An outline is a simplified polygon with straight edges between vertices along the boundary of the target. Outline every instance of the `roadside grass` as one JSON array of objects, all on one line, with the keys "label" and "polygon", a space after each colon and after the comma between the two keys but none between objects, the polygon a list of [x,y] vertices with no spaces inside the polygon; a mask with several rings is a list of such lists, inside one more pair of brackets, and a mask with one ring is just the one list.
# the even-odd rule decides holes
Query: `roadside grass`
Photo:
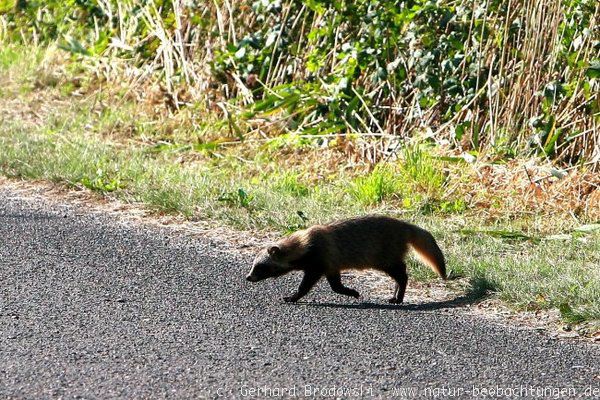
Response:
[{"label": "roadside grass", "polygon": [[367,175],[354,178],[351,183],[349,191],[357,201],[367,206],[378,204],[393,197],[401,197],[404,190],[402,183],[401,177],[396,174],[389,166],[377,166],[374,171]]},{"label": "roadside grass", "polygon": [[[144,205],[158,213],[179,214],[190,220],[213,220],[244,230],[275,230],[284,234],[313,224],[365,213],[384,213],[410,220],[432,231],[447,256],[452,276],[466,278],[470,284],[465,290],[479,295],[494,294],[521,309],[559,309],[565,321],[574,323],[600,319],[600,230],[575,231],[580,222],[558,216],[549,222],[547,214],[523,213],[517,218],[490,218],[489,213],[468,207],[465,197],[451,188],[469,176],[461,174],[466,168],[449,165],[422,146],[405,146],[400,159],[370,168],[361,164],[338,165],[344,154],[322,159],[325,150],[312,146],[300,149],[286,144],[235,145],[236,137],[216,140],[203,124],[177,125],[171,119],[157,120],[144,116],[134,102],[119,98],[118,107],[111,103],[111,94],[94,91],[86,95],[65,94],[62,83],[38,88],[43,57],[35,50],[9,52],[0,48],[0,68],[5,73],[4,100],[0,100],[0,174],[14,178],[49,181]],[[34,98],[45,103],[46,114],[29,123],[22,118],[23,110],[8,109],[1,103],[11,100],[29,104]],[[417,263],[411,263],[411,277],[423,281],[433,279],[434,273]],[[25,85],[35,92],[21,90]],[[497,198],[499,205],[507,199]],[[25,65],[20,74],[15,70]]]}]

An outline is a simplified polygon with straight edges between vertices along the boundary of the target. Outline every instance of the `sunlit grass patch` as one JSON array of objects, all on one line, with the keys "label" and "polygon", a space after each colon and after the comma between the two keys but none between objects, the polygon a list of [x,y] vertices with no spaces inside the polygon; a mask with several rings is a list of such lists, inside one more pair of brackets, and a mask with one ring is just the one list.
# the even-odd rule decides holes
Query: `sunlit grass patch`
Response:
[{"label": "sunlit grass patch", "polygon": [[288,193],[296,197],[301,197],[308,196],[310,192],[310,189],[308,185],[302,182],[301,177],[297,174],[290,171],[286,171],[280,175],[275,175],[270,178],[274,180],[273,187],[274,189],[285,193]]},{"label": "sunlit grass patch", "polygon": [[423,192],[430,197],[440,197],[442,193],[444,184],[446,179],[443,170],[444,167],[441,161],[436,160],[427,152],[418,146],[406,146],[402,152],[403,157],[399,164],[402,175],[402,179],[412,188]]},{"label": "sunlit grass patch", "polygon": [[393,197],[401,198],[403,193],[403,187],[401,178],[395,170],[387,166],[378,166],[370,173],[365,176],[359,176],[353,179],[348,188],[348,192],[358,201],[365,205],[375,205]]},{"label": "sunlit grass patch", "polygon": [[430,154],[416,146],[403,148],[401,159],[393,163],[377,165],[372,172],[365,175],[360,175],[352,179],[347,189],[354,199],[367,206],[377,205],[389,200],[394,200],[406,210],[414,210],[424,214],[439,213],[457,213],[467,210],[467,205],[464,199],[450,197],[446,199],[444,185],[446,181],[443,162],[433,158]]}]

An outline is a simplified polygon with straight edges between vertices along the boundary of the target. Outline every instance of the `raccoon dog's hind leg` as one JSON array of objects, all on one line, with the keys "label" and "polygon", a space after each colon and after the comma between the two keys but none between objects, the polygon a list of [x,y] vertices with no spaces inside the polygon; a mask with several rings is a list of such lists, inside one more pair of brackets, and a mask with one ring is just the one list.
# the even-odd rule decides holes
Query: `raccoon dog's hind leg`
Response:
[{"label": "raccoon dog's hind leg", "polygon": [[389,299],[389,303],[398,304],[402,303],[405,293],[408,280],[407,269],[406,265],[403,261],[394,266],[386,269],[385,272],[393,278],[396,282],[396,287],[395,292],[393,297]]},{"label": "raccoon dog's hind leg", "polygon": [[333,291],[340,294],[345,295],[356,298],[359,298],[360,296],[359,292],[351,288],[344,286],[341,281],[341,276],[339,272],[332,272],[334,273],[329,273],[326,277]]}]

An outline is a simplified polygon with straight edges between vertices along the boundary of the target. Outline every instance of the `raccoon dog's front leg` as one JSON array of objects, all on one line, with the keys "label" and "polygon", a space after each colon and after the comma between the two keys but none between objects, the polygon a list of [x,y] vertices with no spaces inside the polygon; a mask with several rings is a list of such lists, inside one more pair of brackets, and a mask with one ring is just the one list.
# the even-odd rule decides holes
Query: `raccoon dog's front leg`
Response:
[{"label": "raccoon dog's front leg", "polygon": [[357,298],[361,297],[360,296],[359,292],[351,288],[344,286],[341,281],[341,276],[339,272],[334,273],[330,273],[327,275],[327,279],[333,291],[337,293]]},{"label": "raccoon dog's front leg", "polygon": [[297,301],[308,293],[314,285],[318,282],[322,275],[319,271],[319,273],[311,271],[306,271],[300,285],[296,293],[290,296],[284,298],[284,302],[295,302]]}]

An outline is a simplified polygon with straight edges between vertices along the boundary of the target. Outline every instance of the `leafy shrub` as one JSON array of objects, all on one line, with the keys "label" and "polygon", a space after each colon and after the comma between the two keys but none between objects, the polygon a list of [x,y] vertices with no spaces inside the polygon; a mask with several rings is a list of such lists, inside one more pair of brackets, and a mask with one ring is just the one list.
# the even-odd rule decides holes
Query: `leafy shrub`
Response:
[{"label": "leafy shrub", "polygon": [[240,0],[232,2],[183,2],[179,0],[112,0],[100,2],[81,0],[35,2],[6,0],[0,3],[0,37],[10,41],[32,40],[41,43],[58,41],[61,47],[78,56],[121,57],[129,67],[142,67],[163,83],[173,109],[183,106],[189,97],[212,103],[234,102],[228,109],[229,126],[241,138],[244,133],[235,121],[240,115],[251,122],[279,120],[277,132],[300,132],[306,135],[328,135],[342,133],[390,134],[407,137],[429,129],[433,138],[446,141],[463,150],[497,149],[496,155],[536,154],[573,164],[591,158],[600,144],[594,132],[600,119],[598,96],[600,89],[600,43],[597,27],[598,4],[596,0],[488,1],[483,2],[415,0],[401,1],[371,0]]}]

